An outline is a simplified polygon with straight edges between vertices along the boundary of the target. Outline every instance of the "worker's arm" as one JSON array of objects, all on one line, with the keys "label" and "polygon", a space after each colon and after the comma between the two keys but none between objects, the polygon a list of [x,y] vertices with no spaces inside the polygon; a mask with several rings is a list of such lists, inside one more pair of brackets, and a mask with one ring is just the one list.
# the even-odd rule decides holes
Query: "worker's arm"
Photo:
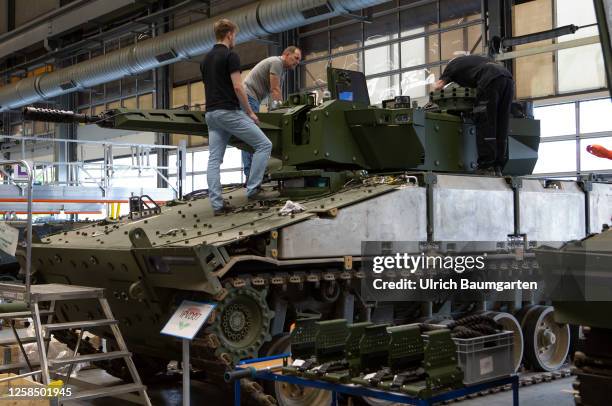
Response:
[{"label": "worker's arm", "polygon": [[449,83],[454,81],[456,70],[456,63],[455,65],[452,60],[446,67],[434,85],[434,90],[440,90]]},{"label": "worker's arm", "polygon": [[243,109],[250,118],[257,124],[259,124],[259,120],[257,116],[253,111],[249,105],[247,95],[243,87],[241,75],[239,71],[235,71],[231,73],[231,78],[234,90],[237,97]]},{"label": "worker's arm", "polygon": [[436,81],[434,85],[434,90],[440,90],[448,83],[444,80],[440,79]]},{"label": "worker's arm", "polygon": [[282,101],[280,78],[279,76],[273,73],[270,73],[270,97],[271,97],[273,101]]}]

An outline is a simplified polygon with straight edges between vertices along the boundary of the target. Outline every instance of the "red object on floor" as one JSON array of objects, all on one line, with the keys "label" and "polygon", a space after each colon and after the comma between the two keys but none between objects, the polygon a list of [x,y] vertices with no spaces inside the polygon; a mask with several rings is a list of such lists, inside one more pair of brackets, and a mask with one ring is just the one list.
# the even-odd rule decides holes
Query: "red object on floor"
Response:
[{"label": "red object on floor", "polygon": [[612,151],[600,145],[595,144],[593,145],[588,145],[586,148],[587,152],[588,152],[598,157],[610,159],[612,159]]}]

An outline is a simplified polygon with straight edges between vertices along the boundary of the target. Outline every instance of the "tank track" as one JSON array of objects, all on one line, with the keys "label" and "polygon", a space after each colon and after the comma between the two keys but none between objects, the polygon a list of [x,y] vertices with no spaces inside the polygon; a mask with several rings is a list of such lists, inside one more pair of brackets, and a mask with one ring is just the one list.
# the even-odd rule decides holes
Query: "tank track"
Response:
[{"label": "tank track", "polygon": [[609,404],[609,388],[612,383],[612,352],[610,349],[610,343],[612,339],[612,330],[599,328],[583,327],[583,332],[586,338],[583,351],[576,351],[574,361],[575,367],[573,370],[577,377],[574,388],[577,392],[574,397],[576,405],[585,406],[596,406]]},{"label": "tank track", "polygon": [[266,303],[256,296],[256,292],[265,297],[271,288],[279,288],[284,291],[288,289],[289,285],[297,285],[300,290],[304,288],[304,284],[309,283],[314,284],[316,288],[320,288],[322,283],[347,283],[353,280],[362,280],[366,275],[361,271],[348,270],[340,272],[312,271],[308,272],[292,272],[269,274],[260,274],[256,275],[244,274],[224,279],[224,285],[228,293],[222,300],[209,321],[211,327],[207,328],[204,335],[194,341],[194,346],[200,349],[204,358],[213,358],[217,360],[223,360],[223,364],[230,364],[238,359],[251,358],[257,356],[263,342],[269,340],[269,336],[267,332],[259,337],[260,344],[249,346],[243,350],[237,351],[228,348],[227,344],[221,335],[221,327],[224,321],[218,320],[218,316],[237,294],[238,289],[254,299],[264,310],[268,319],[263,323],[267,328],[274,312],[270,311]]},{"label": "tank track", "polygon": [[[237,359],[244,358],[257,357],[261,345],[250,346],[246,349],[238,351],[229,350],[221,333],[221,326],[223,322],[219,320],[219,315],[225,308],[224,303],[229,303],[239,288],[242,292],[246,289],[252,298],[255,290],[264,296],[271,289],[275,288],[285,291],[292,285],[297,286],[300,290],[304,288],[306,284],[312,284],[317,288],[321,287],[326,283],[348,283],[353,280],[360,280],[365,277],[365,273],[361,271],[350,270],[338,271],[314,271],[296,272],[264,273],[255,275],[243,274],[224,279],[223,283],[228,293],[221,301],[221,303],[215,311],[210,322],[211,327],[207,329],[201,338],[196,338],[192,343],[193,361],[194,365],[198,366],[198,359],[203,364],[214,362],[224,367],[211,377],[215,380],[220,379],[224,371],[232,368]],[[278,404],[274,398],[264,392],[262,387],[256,382],[249,379],[241,379],[241,387],[243,392],[247,393],[259,404],[263,406],[270,406]],[[269,338],[267,331],[264,336],[260,336],[262,343]],[[261,307],[268,308],[266,304],[257,299]],[[270,320],[274,313],[270,312]]]}]

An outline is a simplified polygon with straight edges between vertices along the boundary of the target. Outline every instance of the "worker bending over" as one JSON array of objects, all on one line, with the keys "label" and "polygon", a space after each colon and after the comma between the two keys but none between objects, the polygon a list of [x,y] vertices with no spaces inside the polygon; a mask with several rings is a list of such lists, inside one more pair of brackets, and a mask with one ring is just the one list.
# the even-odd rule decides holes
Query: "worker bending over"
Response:
[{"label": "worker bending over", "polygon": [[[272,106],[283,101],[281,86],[285,79],[287,70],[294,69],[301,62],[301,50],[295,46],[289,46],[283,52],[281,56],[274,56],[266,58],[259,62],[249,73],[246,78],[244,83],[250,107],[254,112],[259,112],[261,102],[267,98],[269,106]],[[248,181],[251,167],[252,153],[242,150],[242,161],[245,175]]]},{"label": "worker bending over", "polygon": [[492,171],[499,175],[507,160],[507,146],[510,112],[514,91],[514,83],[511,73],[502,66],[485,57],[472,55],[458,57],[450,61],[439,79],[434,86],[436,90],[441,90],[447,83],[454,82],[463,87],[477,88],[476,112],[478,164],[478,173],[486,173]]},{"label": "worker bending over", "polygon": [[220,19],[213,25],[217,43],[204,59],[201,65],[202,78],[205,85],[206,107],[205,117],[209,134],[209,157],[207,175],[209,197],[215,215],[221,215],[233,210],[228,202],[223,200],[220,178],[220,168],[227,145],[232,135],[249,145],[254,149],[251,171],[247,186],[247,195],[249,199],[257,199],[261,193],[260,187],[271,151],[273,145],[258,126],[259,122],[258,118],[250,106],[242,82],[240,71],[240,59],[233,49],[238,28],[234,23],[227,19]]}]

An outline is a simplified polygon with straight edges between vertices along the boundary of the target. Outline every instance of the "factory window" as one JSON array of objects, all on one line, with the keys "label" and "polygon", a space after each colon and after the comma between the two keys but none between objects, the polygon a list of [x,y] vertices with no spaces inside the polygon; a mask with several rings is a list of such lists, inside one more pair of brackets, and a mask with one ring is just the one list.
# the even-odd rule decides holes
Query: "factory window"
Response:
[{"label": "factory window", "polygon": [[103,84],[100,85],[92,86],[92,91],[91,95],[93,103],[97,103],[101,101],[105,100],[105,95],[104,90],[105,88]]},{"label": "factory window", "polygon": [[323,60],[312,63],[305,64],[300,67],[300,76],[302,88],[310,89],[317,88],[323,88],[326,84],[327,80],[326,75],[326,69],[328,64],[328,60]]},{"label": "factory window", "polygon": [[400,11],[400,31],[402,36],[407,36],[412,35],[411,32],[416,29],[421,30],[435,30],[437,23],[437,6],[436,2],[431,2],[420,6],[414,7]]},{"label": "factory window", "polygon": [[[331,19],[325,24],[317,23],[299,30],[299,43],[303,50],[304,62],[298,72],[302,89],[321,92],[326,87],[326,69],[329,64],[334,67],[363,71],[367,79],[371,102],[377,104],[386,98],[402,94],[417,98],[424,104],[431,85],[440,75],[439,67],[458,55],[482,51],[482,34],[481,1],[475,0],[457,1],[434,0],[427,3],[401,0],[389,2],[372,8],[373,18],[372,23],[363,23],[342,17]],[[441,11],[439,20],[438,15],[439,6]]]},{"label": "factory window", "polygon": [[305,61],[321,57],[324,57],[329,54],[328,41],[328,33],[326,32],[313,35],[303,38],[300,42],[303,49],[303,58]]},{"label": "factory window", "polygon": [[[330,31],[330,43],[332,54],[340,53],[346,51],[359,49],[362,44],[362,34],[358,25],[353,24],[336,29]],[[325,53],[322,55],[327,55],[327,49],[325,49]],[[319,51],[318,56],[322,56]],[[309,55],[313,55],[310,52]]]},{"label": "factory window", "polygon": [[547,142],[541,143],[538,152],[538,160],[534,172],[540,174],[542,173],[573,172],[577,171],[576,162],[576,140],[565,141]]},{"label": "factory window", "polygon": [[352,53],[338,56],[331,58],[331,66],[335,68],[345,69],[359,71],[363,71],[363,67],[361,55],[360,51],[355,53]]},{"label": "factory window", "polygon": [[109,82],[105,84],[105,99],[110,99],[117,98],[121,96],[121,80],[117,80],[115,81]]},{"label": "factory window", "polygon": [[[352,65],[363,69],[368,79],[389,76],[387,94],[396,91],[394,81],[389,75],[401,73],[401,93],[423,98],[419,102],[425,102],[429,83],[421,83],[426,80],[437,79],[440,73],[434,70],[456,56],[484,52],[482,2],[477,0],[454,1],[448,0],[433,0],[428,2],[400,0],[386,3],[380,7],[373,8],[373,20],[370,24],[353,21],[340,17],[299,29],[299,43],[303,50],[304,62],[298,73],[300,86],[306,90],[324,90],[326,78],[325,70],[329,63],[336,67]],[[517,98],[542,98],[570,92],[583,92],[606,87],[600,44],[592,44],[573,48],[518,58],[513,61]],[[583,27],[575,34],[514,47],[516,51],[597,35],[597,27],[587,27],[595,22],[592,2],[583,3],[570,0],[534,0],[513,5],[513,35],[520,36],[569,24],[575,24]],[[349,61],[343,56],[353,54]],[[438,76],[429,78],[434,71]],[[594,63],[584,64],[585,59]]]},{"label": "factory window", "polygon": [[371,75],[385,72],[398,69],[399,67],[399,55],[398,44],[392,44],[390,45],[368,49],[364,51],[365,69],[365,75]]},{"label": "factory window", "polygon": [[[209,150],[189,150],[186,155],[186,164],[185,162],[186,178],[183,193],[188,193],[195,190],[205,189],[208,187],[206,177],[208,162]],[[241,160],[241,151],[234,147],[227,147],[221,167],[221,184],[240,184],[245,182]],[[169,178],[174,184],[176,181],[176,154],[169,154]]]},{"label": "factory window", "polygon": [[34,135],[47,135],[51,133],[54,126],[47,122],[38,121],[34,121],[33,124],[33,131]]},{"label": "factory window", "polygon": [[137,90],[137,84],[136,77],[133,75],[127,75],[121,79],[121,82],[122,96],[127,96],[135,94]]},{"label": "factory window", "polygon": [[20,124],[12,125],[10,127],[10,132],[9,130],[10,135],[15,136],[22,136],[23,134],[23,125],[21,122]]},{"label": "factory window", "polygon": [[185,106],[189,106],[189,92],[188,85],[182,85],[184,86],[179,86],[172,88],[171,108],[176,108]]},{"label": "factory window", "polygon": [[[413,66],[417,66],[426,64],[425,45],[426,41],[424,37],[419,37],[414,39],[403,41],[400,48],[401,52],[401,68],[409,68]],[[412,35],[417,35],[423,31],[423,27],[412,31]]]},{"label": "factory window", "polygon": [[[204,83],[199,79],[184,84],[175,86],[172,90],[170,104],[171,108],[186,108],[192,110],[205,110],[205,102]],[[182,134],[171,134],[170,144],[177,145],[180,141],[185,140],[188,147],[196,147],[208,144],[205,138],[198,136],[193,136]],[[244,70],[243,75],[249,72],[249,70]]]},{"label": "factory window", "polygon": [[204,110],[205,102],[205,98],[204,83],[200,80],[190,83],[190,107],[193,109]]},{"label": "factory window", "polygon": [[370,45],[385,42],[398,37],[399,33],[398,20],[397,16],[394,12],[393,14],[388,14],[375,19],[371,24],[364,24],[365,34],[365,45]]},{"label": "factory window", "polygon": [[370,96],[370,102],[373,104],[379,104],[384,100],[393,98],[400,94],[399,87],[399,75],[393,75],[391,76],[378,77],[367,80],[368,91]]},{"label": "factory window", "polygon": [[542,139],[538,153],[539,157],[534,173],[541,174],[557,174],[565,176],[582,175],[595,171],[610,173],[612,169],[612,161],[592,155],[585,149],[590,145],[600,145],[608,149],[612,149],[612,125],[610,121],[602,118],[612,116],[612,102],[610,98],[597,99],[552,105],[539,106],[534,109],[534,117],[540,121]]},{"label": "factory window", "polygon": [[534,115],[536,119],[540,120],[541,137],[548,137],[575,134],[576,132],[576,122],[575,103],[566,103],[555,105],[542,107],[534,109]]},{"label": "factory window", "polygon": [[[559,50],[557,63],[559,92],[572,92],[606,87],[604,73],[603,58],[600,43],[569,49]],[[578,2],[574,0],[556,0],[555,12],[556,16],[556,26],[562,26],[572,24],[582,27],[575,34],[559,37],[558,42],[564,42],[598,35],[597,26],[585,27],[596,23],[595,11],[593,2]]]},{"label": "factory window", "polygon": [[[566,93],[582,92],[606,87],[601,47],[599,43],[587,45],[519,58],[514,61],[517,98],[534,98]],[[518,36],[546,30],[571,24],[581,27],[575,34],[565,35],[553,40],[541,41],[515,47],[517,51],[599,35],[597,27],[592,26],[595,22],[593,2],[579,2],[572,0],[535,0],[513,6],[513,34]]]},{"label": "factory window", "polygon": [[120,108],[121,106],[121,102],[120,100],[116,100],[116,101],[108,103],[107,102],[106,109],[111,109]]},{"label": "factory window", "polygon": [[607,131],[612,131],[612,104],[609,99],[600,99],[598,100],[585,101],[579,103],[580,119],[580,133],[591,133]]},{"label": "factory window", "polygon": [[[554,76],[553,53],[547,53],[523,57],[513,60],[516,85],[516,97],[521,98],[549,96],[554,94]],[[519,36],[552,29],[553,27],[552,0],[537,0],[513,6],[513,35]],[[517,51],[551,44],[552,40],[546,40],[514,47]]]},{"label": "factory window", "polygon": [[147,93],[149,94],[142,95],[138,97],[138,105],[139,109],[153,109],[153,94],[151,93]]},{"label": "factory window", "polygon": [[122,104],[124,108],[133,109],[137,109],[137,101],[136,97],[131,97],[122,100]]},{"label": "factory window", "polygon": [[24,121],[23,127],[24,135],[27,136],[31,136],[35,133],[33,133],[34,123],[31,121]]}]

